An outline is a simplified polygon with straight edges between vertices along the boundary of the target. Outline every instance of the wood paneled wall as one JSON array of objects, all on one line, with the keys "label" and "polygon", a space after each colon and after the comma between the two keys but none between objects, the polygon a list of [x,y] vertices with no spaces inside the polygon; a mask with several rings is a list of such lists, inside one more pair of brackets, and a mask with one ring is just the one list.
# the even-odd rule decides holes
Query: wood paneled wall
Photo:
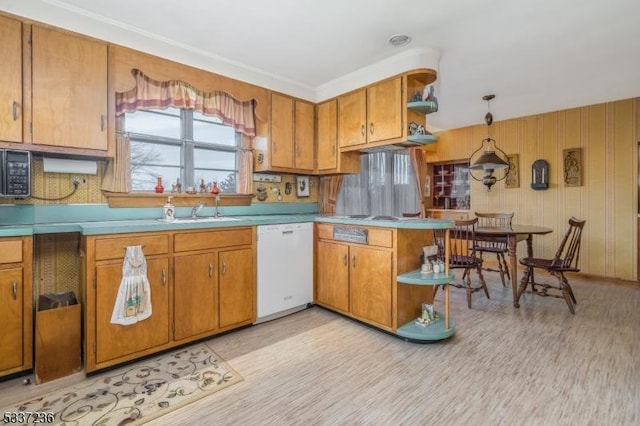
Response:
[{"label": "wood paneled wall", "polygon": [[[638,161],[637,144],[640,139],[640,98],[636,98],[495,122],[489,129],[498,146],[508,154],[519,154],[520,188],[506,189],[503,182],[498,182],[489,193],[480,182],[471,181],[471,211],[490,212],[515,212],[514,223],[548,226],[555,230],[553,234],[534,238],[534,255],[552,257],[565,231],[569,216],[575,216],[587,220],[583,235],[580,265],[583,273],[629,280],[638,280],[637,200]],[[428,162],[467,159],[487,134],[487,127],[483,124],[440,133],[435,152],[426,153]],[[579,187],[565,187],[563,177],[563,149],[582,147],[583,163],[583,185]],[[531,189],[531,164],[537,159],[545,159],[549,164],[550,186],[548,190],[538,191]],[[519,256],[524,255],[524,247],[519,247]]]}]

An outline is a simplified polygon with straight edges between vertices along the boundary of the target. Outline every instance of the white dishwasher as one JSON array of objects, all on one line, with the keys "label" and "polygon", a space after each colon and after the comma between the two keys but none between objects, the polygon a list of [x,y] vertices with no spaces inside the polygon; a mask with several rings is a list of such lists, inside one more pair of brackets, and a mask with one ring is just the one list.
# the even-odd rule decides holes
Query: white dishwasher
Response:
[{"label": "white dishwasher", "polygon": [[270,320],[306,308],[313,300],[313,223],[293,223],[289,224],[267,225],[257,226],[257,323]]}]

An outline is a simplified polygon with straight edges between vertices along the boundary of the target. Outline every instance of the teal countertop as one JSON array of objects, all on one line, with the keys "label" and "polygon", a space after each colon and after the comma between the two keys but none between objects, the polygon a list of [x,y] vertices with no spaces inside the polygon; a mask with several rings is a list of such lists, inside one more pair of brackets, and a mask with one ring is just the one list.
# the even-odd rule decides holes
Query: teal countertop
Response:
[{"label": "teal countertop", "polygon": [[[76,232],[86,235],[93,235],[195,229],[209,229],[233,227],[308,222],[318,222],[404,229],[440,229],[452,227],[454,222],[447,220],[411,218],[387,218],[387,220],[374,220],[370,218],[357,218],[346,216],[331,216],[317,214],[317,204],[313,203],[303,204],[299,203],[287,206],[279,205],[283,214],[277,214],[269,208],[223,208],[223,215],[236,220],[207,221],[192,223],[165,222],[158,220],[158,209],[110,209],[105,205],[29,206],[0,206],[0,237],[21,236],[27,235]],[[180,218],[189,218],[190,208],[178,208],[176,216]],[[199,216],[212,216],[214,211],[204,208]]]}]

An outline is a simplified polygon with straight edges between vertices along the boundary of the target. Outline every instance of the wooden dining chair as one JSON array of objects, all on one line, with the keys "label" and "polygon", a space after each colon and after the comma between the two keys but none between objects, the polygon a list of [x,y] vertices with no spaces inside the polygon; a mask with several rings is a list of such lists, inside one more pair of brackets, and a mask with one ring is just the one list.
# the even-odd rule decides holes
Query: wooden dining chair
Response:
[{"label": "wooden dining chair", "polygon": [[[488,237],[476,240],[475,250],[483,260],[484,253],[495,253],[497,260],[498,269],[491,268],[484,264],[483,269],[488,271],[499,272],[503,287],[506,287],[505,276],[510,280],[510,273],[505,255],[508,251],[508,237]],[[515,213],[484,213],[476,212],[474,213],[478,220],[477,227],[490,227],[511,228],[512,219]]]},{"label": "wooden dining chair", "polygon": [[[553,259],[546,259],[529,257],[521,259],[520,263],[526,267],[525,273],[521,281],[519,292],[521,295],[527,288],[530,284],[531,290],[527,292],[541,296],[550,296],[565,299],[571,313],[575,315],[575,309],[574,307],[577,303],[575,296],[569,283],[564,274],[566,272],[579,272],[578,264],[579,260],[581,238],[583,229],[586,221],[571,217],[569,220],[569,226],[559,246]],[[557,285],[535,282],[534,275],[535,268],[544,269],[559,280]]]},{"label": "wooden dining chair", "polygon": [[[476,292],[482,289],[485,293],[487,298],[490,298],[488,289],[482,273],[482,259],[476,255],[475,246],[475,227],[478,221],[477,217],[469,220],[454,220],[455,224],[454,228],[450,229],[450,254],[449,269],[461,269],[464,271],[461,279],[462,283],[450,283],[453,287],[465,288],[467,292],[467,297],[468,307],[471,308],[472,304],[472,293]],[[434,231],[434,243],[438,248],[438,259],[445,260],[445,246],[446,230],[440,229]],[[479,277],[480,285],[471,286],[470,272],[475,269]]]}]

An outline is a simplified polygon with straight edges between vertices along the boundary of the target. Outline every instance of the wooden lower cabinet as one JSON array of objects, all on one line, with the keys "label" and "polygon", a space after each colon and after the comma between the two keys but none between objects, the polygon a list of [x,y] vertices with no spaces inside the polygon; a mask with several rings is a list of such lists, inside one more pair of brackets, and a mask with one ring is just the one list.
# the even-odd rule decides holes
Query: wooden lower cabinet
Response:
[{"label": "wooden lower cabinet", "polygon": [[[89,373],[224,331],[250,324],[255,320],[256,305],[255,232],[254,226],[213,230],[115,235],[89,236],[83,238],[85,284],[83,297],[85,305],[84,322],[85,369]],[[147,263],[147,277],[151,285],[152,315],[148,318],[131,325],[111,324],[111,316],[122,277],[122,267],[126,246],[142,245]]]},{"label": "wooden lower cabinet", "polygon": [[202,254],[182,255],[174,257],[175,290],[174,299],[174,340],[180,340],[216,330],[218,326],[217,308],[218,304],[217,277],[217,259],[216,253],[206,253]]},{"label": "wooden lower cabinet", "polygon": [[392,274],[393,253],[387,250],[356,246],[350,247],[351,269],[351,286],[350,290],[351,306],[351,313],[357,317],[374,323],[384,327],[392,327],[392,283],[395,278]]},{"label": "wooden lower cabinet", "polygon": [[241,248],[236,250],[227,250],[219,252],[219,294],[220,298],[219,307],[219,326],[224,329],[237,325],[246,324],[253,321],[255,316],[255,298],[256,294],[255,285],[255,267],[254,262],[255,254],[251,248]]},{"label": "wooden lower cabinet", "polygon": [[[428,229],[400,229],[341,224],[316,223],[316,248],[315,303],[324,307],[390,332],[396,332],[397,328],[405,324],[420,315],[422,303],[433,303],[433,288],[425,286],[414,286],[397,283],[397,276],[420,268],[422,247],[433,243],[432,231]],[[367,242],[363,243],[336,240],[333,232],[336,227],[346,227],[355,230],[366,230]]]},{"label": "wooden lower cabinet", "polygon": [[169,341],[169,287],[168,283],[169,261],[167,256],[159,258],[147,258],[147,277],[150,283],[151,295],[152,314],[149,318],[131,325],[126,326],[110,323],[122,275],[122,262],[96,265],[95,311],[96,315],[96,343],[95,360],[97,364],[104,363],[146,350],[166,345]]},{"label": "wooden lower cabinet", "polygon": [[255,295],[253,273],[253,252],[249,247],[236,250],[223,250],[206,253],[175,256],[174,262],[175,266],[174,324],[174,337],[176,341],[213,332],[219,329],[226,329],[237,324],[245,324],[253,320]]},{"label": "wooden lower cabinet", "polygon": [[345,244],[322,241],[318,241],[316,248],[317,257],[316,262],[317,266],[316,283],[316,302],[327,307],[346,313],[349,313],[349,246]]},{"label": "wooden lower cabinet", "polygon": [[332,235],[332,225],[318,224],[318,240],[316,244],[317,251],[316,294],[315,301],[320,305],[335,310],[384,329],[393,328],[392,305],[392,285],[395,277],[394,272],[393,231],[389,229],[370,230],[370,243],[382,245],[377,247],[338,241],[334,241]]},{"label": "wooden lower cabinet", "polygon": [[0,239],[0,377],[30,369],[33,365],[32,348],[32,270],[32,237],[9,237]]}]

